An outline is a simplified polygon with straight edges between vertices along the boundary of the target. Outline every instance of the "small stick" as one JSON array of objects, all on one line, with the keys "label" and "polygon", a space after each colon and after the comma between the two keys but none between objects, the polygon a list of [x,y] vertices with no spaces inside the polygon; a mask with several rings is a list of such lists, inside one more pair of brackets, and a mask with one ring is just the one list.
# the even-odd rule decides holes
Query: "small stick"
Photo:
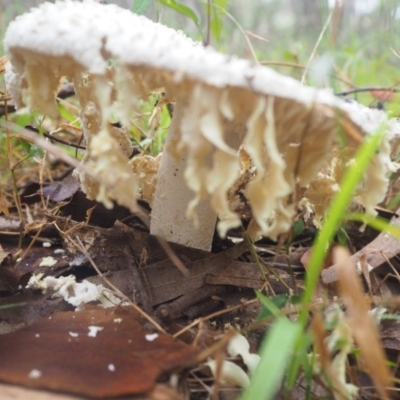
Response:
[{"label": "small stick", "polygon": [[207,286],[186,294],[180,297],[176,300],[168,304],[163,304],[157,308],[156,315],[163,320],[171,320],[180,316],[184,310],[193,305],[199,302],[209,298],[214,295],[226,291],[226,286],[217,285],[215,286]]},{"label": "small stick", "polygon": [[356,88],[350,89],[346,91],[335,93],[336,96],[344,96],[355,93],[364,92],[382,91],[393,92],[399,92],[400,88],[396,88],[394,87],[390,88],[384,87],[359,87],[361,88]]}]

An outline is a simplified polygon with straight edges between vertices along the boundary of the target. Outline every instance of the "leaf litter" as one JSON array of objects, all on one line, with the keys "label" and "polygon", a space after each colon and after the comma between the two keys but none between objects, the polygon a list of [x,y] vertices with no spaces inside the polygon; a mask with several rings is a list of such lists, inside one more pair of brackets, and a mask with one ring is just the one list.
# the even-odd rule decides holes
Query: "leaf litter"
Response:
[{"label": "leaf litter", "polygon": [[[265,285],[257,265],[252,259],[244,241],[237,245],[219,240],[214,241],[220,253],[211,253],[170,243],[171,248],[184,263],[190,274],[189,279],[181,274],[155,238],[148,234],[143,226],[139,229],[117,222],[111,227],[105,228],[48,214],[45,228],[52,226],[53,237],[45,238],[57,242],[56,248],[45,248],[40,242],[34,243],[29,252],[39,249],[42,255],[37,258],[53,257],[56,249],[63,249],[61,254],[64,264],[43,268],[37,263],[28,273],[34,281],[52,282],[44,294],[32,291],[35,285],[24,283],[24,288],[4,292],[1,304],[23,302],[31,305],[14,309],[9,323],[3,326],[0,344],[4,357],[0,364],[0,379],[11,384],[77,394],[81,396],[112,397],[120,394],[149,393],[159,379],[169,372],[195,370],[186,377],[187,390],[196,392],[199,379],[207,381],[211,378],[205,369],[207,365],[219,382],[220,391],[232,386],[248,386],[246,359],[249,343],[244,339],[245,353],[229,350],[229,343],[223,360],[218,361],[217,356],[199,365],[197,356],[202,352],[201,347],[193,346],[201,332],[199,321],[206,325],[206,339],[198,342],[209,347],[223,333],[227,324],[252,333],[248,336],[254,353],[264,331],[265,324],[257,325],[256,321],[260,306],[252,307],[253,303],[247,304],[254,296],[251,289],[260,289]],[[129,374],[144,373],[146,380],[140,375],[141,385],[129,384],[112,377],[119,372],[116,354],[127,353],[127,348],[116,349],[108,344],[134,340],[140,334],[148,344],[157,342],[160,333],[145,333],[149,327],[145,321],[135,328],[129,329],[129,338],[122,336],[121,330],[114,330],[117,320],[139,319],[132,316],[133,310],[122,306],[124,300],[111,289],[107,289],[111,308],[107,311],[93,305],[102,303],[101,297],[88,299],[94,308],[89,308],[81,303],[82,311],[58,311],[72,306],[62,303],[75,293],[76,277],[85,285],[106,285],[102,277],[95,274],[88,265],[88,256],[92,257],[99,269],[114,285],[140,305],[143,295],[148,298],[155,317],[163,322],[169,336],[185,330],[185,324],[196,321],[188,330],[187,350],[180,350],[170,355],[176,363],[170,368],[161,356],[167,348],[147,348],[140,345],[141,356],[135,351],[129,366]],[[272,297],[285,292],[295,282],[298,290],[302,285],[301,254],[292,256],[271,255],[275,250],[273,244],[259,243],[257,247],[264,264],[263,269],[268,278],[268,289]],[[63,362],[64,349],[60,344],[60,337],[82,341],[71,355],[77,364]],[[13,245],[8,241],[2,267],[18,272],[26,263],[12,263]],[[152,373],[134,360],[145,358],[155,353],[161,369]],[[86,379],[77,385],[76,376],[83,367],[100,378],[101,384]],[[368,333],[364,339],[356,334],[363,317],[349,332],[359,345],[371,340],[371,328],[361,330]],[[104,334],[108,336],[106,357],[115,356],[104,360],[93,359],[92,352],[104,353],[105,344],[96,342]],[[372,241],[359,251],[370,254],[369,245],[379,254],[385,253],[386,248],[373,245],[383,233],[374,238],[370,235]],[[351,384],[341,377],[341,384],[332,381],[334,391],[350,390]],[[49,355],[58,355],[52,359],[45,359],[46,353],[33,339],[45,338],[46,349],[52,349]],[[386,322],[384,342],[389,344],[389,338],[396,338],[395,321],[390,331]],[[90,348],[83,339],[91,330],[98,331]],[[69,283],[65,288],[63,301],[50,287],[61,289],[64,281]],[[382,388],[387,384],[389,375],[378,371],[381,381],[377,385]],[[42,365],[51,365],[50,371],[62,371],[62,378],[48,372]],[[104,317],[110,312],[107,322],[112,328],[92,316],[98,315]],[[85,252],[73,244],[77,237],[84,244]],[[341,359],[343,375],[346,368],[347,351]],[[325,361],[321,364],[326,371],[337,368]],[[269,272],[275,262],[279,280]],[[104,371],[98,372],[99,365],[104,365],[104,370],[112,376],[104,378]],[[371,375],[376,373],[376,359],[372,354],[374,362]],[[50,326],[57,333],[46,337]],[[85,321],[85,330],[74,321]],[[307,233],[304,237],[310,244],[312,237]],[[7,320],[6,310],[2,310],[3,320]],[[345,298],[349,289],[345,289],[341,297]],[[193,357],[189,363],[186,351]],[[321,330],[319,337],[328,335]],[[135,281],[133,269],[138,271]],[[143,382],[151,382],[146,389]],[[318,351],[322,358],[323,351],[321,347]],[[198,290],[206,292],[203,298]],[[60,327],[56,325],[59,320],[63,321]],[[234,357],[234,365],[228,358]],[[36,288],[45,289],[38,283]],[[28,246],[31,240],[27,234]],[[25,338],[31,334],[31,341]],[[70,371],[73,378],[68,380]],[[76,307],[79,301],[71,304]],[[185,354],[181,359],[180,351]]]}]

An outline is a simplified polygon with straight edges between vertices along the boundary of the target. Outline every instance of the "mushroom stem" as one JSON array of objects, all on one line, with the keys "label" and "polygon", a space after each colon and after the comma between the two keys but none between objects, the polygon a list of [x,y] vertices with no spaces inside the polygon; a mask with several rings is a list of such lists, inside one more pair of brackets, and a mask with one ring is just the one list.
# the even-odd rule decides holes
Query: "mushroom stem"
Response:
[{"label": "mushroom stem", "polygon": [[158,180],[156,190],[153,199],[150,229],[150,234],[159,235],[168,241],[208,251],[211,249],[212,240],[217,218],[216,213],[212,210],[209,198],[200,201],[196,207],[197,218],[191,219],[186,217],[185,212],[188,203],[192,200],[195,195],[187,186],[184,175],[186,167],[186,157],[176,155],[176,147],[179,140],[181,122],[185,106],[178,101],[174,110],[174,114],[166,141],[158,174]]}]

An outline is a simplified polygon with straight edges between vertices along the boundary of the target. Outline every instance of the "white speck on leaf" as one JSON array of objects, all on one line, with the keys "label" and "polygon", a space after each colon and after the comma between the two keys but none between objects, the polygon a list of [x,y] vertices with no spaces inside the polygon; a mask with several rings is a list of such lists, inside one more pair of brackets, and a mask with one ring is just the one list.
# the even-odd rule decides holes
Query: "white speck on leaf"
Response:
[{"label": "white speck on leaf", "polygon": [[104,327],[94,326],[89,326],[89,331],[88,336],[91,337],[96,337],[98,332],[104,329]]},{"label": "white speck on leaf", "polygon": [[108,366],[108,370],[112,372],[116,371],[115,370],[115,365],[113,364],[109,364]]},{"label": "white speck on leaf", "polygon": [[145,335],[145,339],[150,342],[154,341],[157,337],[158,338],[159,335],[156,333],[152,333],[154,334],[147,334]]},{"label": "white speck on leaf", "polygon": [[32,379],[37,379],[41,377],[42,376],[42,372],[41,371],[37,369],[34,369],[29,372],[28,377]]},{"label": "white speck on leaf", "polygon": [[80,335],[76,332],[69,332],[69,335],[72,337],[77,337]]},{"label": "white speck on leaf", "polygon": [[122,318],[115,318],[114,321],[114,323],[121,323],[122,322]]}]

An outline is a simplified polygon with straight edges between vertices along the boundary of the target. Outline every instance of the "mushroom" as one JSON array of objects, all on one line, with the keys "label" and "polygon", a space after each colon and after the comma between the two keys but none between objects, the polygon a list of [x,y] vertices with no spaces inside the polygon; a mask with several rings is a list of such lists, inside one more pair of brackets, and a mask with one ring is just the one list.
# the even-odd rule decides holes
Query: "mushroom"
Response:
[{"label": "mushroom", "polygon": [[[176,103],[158,174],[157,185],[152,201],[151,232],[171,241],[202,249],[209,250],[218,216],[218,230],[221,235],[241,223],[240,217],[230,207],[228,193],[240,174],[239,150],[247,153],[256,172],[247,185],[245,196],[252,207],[254,236],[261,234],[273,238],[289,229],[298,204],[297,188],[306,188],[320,178],[319,174],[335,157],[333,149],[341,147],[337,131],[344,127],[346,147],[356,148],[366,134],[372,133],[379,124],[369,121],[364,111],[335,97],[330,90],[319,90],[301,85],[298,81],[246,60],[222,54],[189,39],[184,34],[112,5],[101,5],[92,1],[78,2],[68,0],[55,3],[44,3],[9,24],[3,45],[11,63],[14,85],[10,94],[32,109],[54,117],[58,115],[55,96],[61,78],[66,77],[74,82],[81,109],[81,121],[88,148],[82,162],[89,164],[104,182],[113,183],[115,191],[107,191],[104,186],[79,173],[82,185],[88,196],[111,206],[114,199],[124,205],[124,198],[137,195],[137,179],[128,165],[129,147],[127,137],[112,130],[107,122],[111,113],[117,113],[126,126],[139,99],[145,99],[152,90],[162,87],[169,98],[174,98]],[[370,213],[373,205],[384,197],[388,183],[386,174],[395,168],[389,157],[391,149],[387,137],[364,180],[360,200]],[[337,152],[336,163],[340,163],[341,152]],[[109,60],[113,60],[114,67],[109,67]]]}]

